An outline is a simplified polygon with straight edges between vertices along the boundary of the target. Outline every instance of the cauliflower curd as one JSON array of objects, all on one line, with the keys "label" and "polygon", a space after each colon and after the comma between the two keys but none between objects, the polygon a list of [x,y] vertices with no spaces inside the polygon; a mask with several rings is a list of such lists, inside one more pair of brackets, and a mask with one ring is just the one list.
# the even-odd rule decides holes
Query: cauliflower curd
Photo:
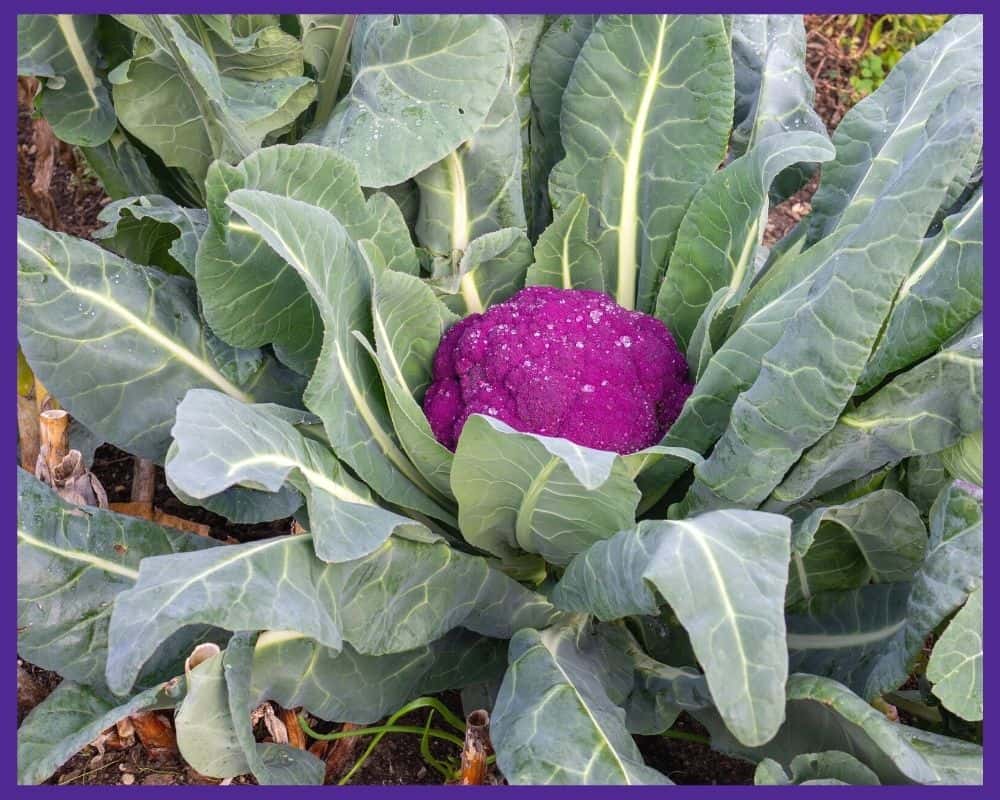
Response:
[{"label": "cauliflower curd", "polygon": [[425,395],[423,406],[436,439],[453,451],[468,416],[477,413],[497,418],[520,431],[568,439],[583,446],[627,454],[657,443],[676,418],[692,388],[687,377],[687,364],[665,325],[651,316],[622,308],[604,293],[532,285],[482,314],[470,315],[446,331],[435,355],[432,383]]}]

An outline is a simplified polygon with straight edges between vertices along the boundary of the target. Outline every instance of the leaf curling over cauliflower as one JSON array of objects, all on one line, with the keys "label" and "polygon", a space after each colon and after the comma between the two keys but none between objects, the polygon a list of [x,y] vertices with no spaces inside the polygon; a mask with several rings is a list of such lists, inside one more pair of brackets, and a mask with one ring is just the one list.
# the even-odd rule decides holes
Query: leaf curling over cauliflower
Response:
[{"label": "leaf curling over cauliflower", "polygon": [[585,447],[628,454],[658,443],[678,415],[692,389],[685,360],[665,324],[651,316],[623,308],[602,292],[531,286],[481,314],[472,314],[454,325],[443,336],[434,359],[433,379],[422,404],[436,439],[453,451],[466,420],[474,413],[494,417],[522,432],[565,438]]}]

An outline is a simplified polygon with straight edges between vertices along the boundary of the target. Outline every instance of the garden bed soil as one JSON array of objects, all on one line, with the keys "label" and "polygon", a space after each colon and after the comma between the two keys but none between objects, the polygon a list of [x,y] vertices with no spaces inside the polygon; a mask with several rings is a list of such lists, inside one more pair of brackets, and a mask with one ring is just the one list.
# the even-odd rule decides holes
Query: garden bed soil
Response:
[{"label": "garden bed soil", "polygon": [[[217,780],[202,777],[177,758],[156,762],[139,743],[125,750],[100,752],[91,744],[71,759],[46,782],[52,784],[129,785],[219,784]],[[750,784],[753,779],[753,764],[719,754],[703,743],[656,736],[639,736],[635,739],[646,761],[679,784]],[[96,216],[109,200],[82,160],[65,149],[58,150],[48,191],[55,210],[55,228],[86,239],[101,225]],[[807,65],[817,84],[816,108],[831,130],[849,106],[851,60],[831,39],[817,29],[823,17],[807,14],[808,43]],[[426,765],[420,752],[420,736],[390,734],[383,739],[350,783],[385,785],[442,783],[440,774]],[[167,488],[162,468],[157,468],[154,505],[167,513],[210,526],[213,538],[250,541],[291,532],[291,519],[256,525],[236,525],[207,511],[182,504]],[[44,210],[33,204],[24,188],[34,180],[37,153],[30,111],[21,106],[18,118],[18,213],[44,221]],[[92,468],[106,489],[111,502],[129,501],[134,459],[108,444],[97,449]],[[59,683],[59,676],[18,660],[18,722]],[[766,227],[765,245],[776,242],[810,210],[810,200],[817,184],[814,179],[801,191],[772,210]],[[454,746],[436,740],[431,743],[431,752],[438,760],[457,756]],[[683,714],[675,729],[702,737],[706,733],[695,721]],[[421,710],[404,717],[400,724],[425,725],[428,711]],[[438,697],[461,715],[457,692],[446,692]],[[359,757],[370,740],[364,736],[353,751]],[[252,783],[253,779],[240,777],[231,783]],[[499,782],[495,769],[491,769],[492,781]]]}]

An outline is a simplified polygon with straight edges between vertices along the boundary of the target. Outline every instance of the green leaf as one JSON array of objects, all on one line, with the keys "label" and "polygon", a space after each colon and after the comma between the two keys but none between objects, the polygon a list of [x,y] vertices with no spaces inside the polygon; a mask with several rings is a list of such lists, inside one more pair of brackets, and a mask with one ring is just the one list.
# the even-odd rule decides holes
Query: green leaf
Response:
[{"label": "green leaf", "polygon": [[212,497],[236,485],[274,493],[290,482],[305,497],[317,554],[323,561],[342,562],[364,557],[379,548],[393,534],[426,541],[432,536],[422,524],[377,506],[367,486],[348,474],[325,446],[299,433],[279,407],[244,405],[220,393],[196,389],[187,394],[177,410],[177,420],[172,430],[177,446],[168,465],[171,482],[194,498]]},{"label": "green leaf", "polygon": [[164,191],[158,179],[154,176],[141,151],[119,130],[115,130],[108,141],[95,147],[83,147],[80,151],[84,156],[88,165],[97,176],[106,193],[115,200],[136,196],[159,194]]},{"label": "green leaf", "polygon": [[748,153],[708,178],[695,195],[681,222],[668,267],[658,293],[655,315],[668,326],[681,348],[686,348],[702,313],[718,289],[726,289],[715,315],[737,306],[745,294],[754,275],[755,250],[762,240],[768,205],[768,189],[780,171],[797,162],[824,162],[833,157],[833,149],[824,136],[802,131],[775,134],[752,147]]},{"label": "green leaf", "polygon": [[758,512],[718,511],[682,521],[646,521],[593,546],[571,562],[552,595],[554,604],[569,611],[591,613],[606,621],[636,614],[657,614],[661,603],[666,601],[688,633],[714,699],[728,727],[742,741],[752,745],[766,742],[782,724],[784,706],[784,685],[787,672],[784,607],[790,544],[790,521],[786,517]]},{"label": "green leaf", "polygon": [[49,123],[58,138],[71,144],[87,147],[94,147],[108,141],[118,124],[106,84],[98,74],[97,15],[74,15],[22,14],[17,17],[18,62],[17,71],[18,76],[32,76],[41,79],[43,90],[36,100],[37,108]]},{"label": "green leaf", "polygon": [[487,636],[509,638],[518,627],[545,627],[558,615],[542,596],[529,591],[491,566],[485,559],[464,554],[443,543],[430,544],[392,537],[375,552],[355,561],[332,564],[317,560],[311,535],[302,534],[163,558],[147,558],[141,562],[137,586],[117,597],[111,620],[107,677],[113,689],[127,690],[156,644],[184,625],[205,621],[228,630],[286,630],[300,633],[338,651],[345,641],[361,653],[376,655],[405,651],[424,645],[459,625]]},{"label": "green leaf", "polygon": [[587,289],[604,292],[604,269],[600,253],[588,239],[589,204],[585,195],[581,194],[564,208],[539,237],[534,249],[534,262],[527,272],[525,285],[546,285],[569,289]]},{"label": "green leaf", "polygon": [[952,478],[948,473],[939,454],[932,454],[925,456],[916,456],[904,461],[905,468],[903,478],[906,494],[917,506],[926,517],[935,500],[943,488],[951,482]]},{"label": "green leaf", "polygon": [[857,785],[880,785],[879,777],[854,756],[838,751],[830,750],[818,753],[806,753],[795,756],[790,763],[790,775],[786,774],[782,765],[769,758],[765,758],[758,764],[754,778],[754,785],[834,785],[838,784]]},{"label": "green leaf", "polygon": [[834,749],[854,757],[870,769],[883,784],[969,784],[982,782],[982,748],[967,742],[938,735],[890,721],[880,712],[842,685],[828,678],[794,673],[789,677],[786,721],[773,739],[762,746],[753,748],[741,745],[727,732],[718,716],[710,712],[697,712],[696,716],[711,732],[713,748],[756,761],[769,757],[787,770],[796,756]]},{"label": "green leaf", "polygon": [[[853,107],[839,124],[833,136],[838,156],[824,169],[822,182],[812,201],[809,241],[814,242],[828,234],[838,225],[861,222],[870,212],[872,205],[890,181],[895,166],[922,136],[922,123],[942,100],[955,90],[982,83],[982,18],[977,15],[958,15],[931,37],[907,53],[877,90]],[[959,154],[967,144],[960,138],[952,144],[952,154]]]},{"label": "green leaf", "polygon": [[936,236],[924,240],[919,253],[895,298],[894,305],[877,346],[859,380],[856,394],[866,394],[889,375],[931,353],[953,336],[982,310],[983,276],[982,189],[962,209],[944,220],[943,228]]},{"label": "green leaf", "polygon": [[951,621],[945,631],[935,644],[927,668],[927,678],[934,684],[933,692],[949,710],[966,720],[983,720],[983,614],[982,585],[970,595],[968,600]]},{"label": "green leaf", "polygon": [[122,125],[161,158],[167,166],[183,168],[198,181],[203,181],[212,162],[217,159],[234,164],[259,147],[266,135],[292,122],[315,98],[315,87],[307,77],[284,77],[280,68],[270,80],[246,81],[223,74],[224,63],[218,63],[184,28],[178,19],[164,15],[118,18],[141,33],[132,59],[117,66],[111,74],[114,102]]},{"label": "green leaf", "polygon": [[202,46],[215,62],[222,77],[251,82],[269,80],[275,78],[300,78],[304,69],[303,47],[298,38],[280,29],[276,16],[252,20],[246,15],[182,15],[177,20],[188,35]]},{"label": "green leaf", "polygon": [[898,688],[910,674],[929,634],[961,607],[982,581],[982,508],[979,490],[957,481],[942,491],[932,510],[927,555],[909,584],[879,584],[848,592],[817,595],[803,614],[788,617],[789,643],[793,668],[828,675],[849,684],[862,697],[872,698]]},{"label": "green leaf", "polygon": [[[253,655],[252,696],[258,700],[271,699],[286,708],[302,707],[321,719],[367,724],[376,722],[417,696],[500,678],[506,666],[507,642],[480,636],[457,627],[442,637],[415,649],[380,656],[362,655],[346,644],[339,652],[321,645],[314,640],[291,632],[264,632],[257,640]],[[337,687],[351,687],[351,691],[338,691]]]},{"label": "green leaf", "polygon": [[351,55],[353,83],[348,94],[305,140],[336,149],[356,165],[363,186],[380,187],[401,183],[444,158],[480,129],[509,71],[510,43],[500,18],[490,15],[382,15],[361,16],[356,24]]},{"label": "green leaf", "polygon": [[639,494],[624,460],[616,453],[581,447],[568,440],[518,432],[498,419],[478,414],[470,416],[459,439],[451,476],[452,488],[459,505],[459,526],[465,539],[476,547],[506,558],[513,558],[521,550],[542,555],[550,563],[564,565],[595,542],[634,525]]},{"label": "green leaf", "polygon": [[178,747],[186,762],[203,775],[218,778],[230,778],[251,772],[261,785],[321,785],[326,765],[313,754],[289,744],[256,743],[249,716],[256,705],[251,688],[251,665],[254,651],[250,636],[238,633],[230,641],[225,651],[201,663],[190,672],[188,693],[175,714]]},{"label": "green leaf", "polygon": [[302,374],[311,375],[322,346],[323,322],[301,276],[272,249],[262,245],[260,234],[235,214],[225,201],[231,193],[240,189],[260,190],[313,205],[334,215],[352,239],[391,269],[416,273],[419,265],[404,219],[393,202],[381,193],[365,198],[352,164],[327,148],[299,144],[295,146],[278,145],[258,151],[233,168],[217,162],[210,170],[205,184],[210,222],[197,257],[197,283],[207,320],[220,337],[237,346],[247,347],[273,343],[280,358]]},{"label": "green leaf", "polygon": [[435,438],[420,403],[431,380],[433,359],[443,334],[459,319],[449,311],[425,282],[416,277],[395,272],[385,271],[376,277],[372,301],[377,360],[392,422],[403,449],[430,484],[445,498],[452,498],[450,480],[453,454]]},{"label": "green leaf", "polygon": [[163,463],[176,407],[189,388],[206,387],[222,391],[242,401],[271,401],[290,406],[300,403],[302,383],[264,352],[231,348],[213,336],[200,318],[192,282],[128,262],[84,240],[47,230],[36,222],[18,218],[18,337],[25,355],[36,375],[65,409],[103,439],[131,453]]},{"label": "green leaf", "polygon": [[940,453],[941,462],[948,473],[959,479],[981,486],[983,485],[983,434],[981,429],[965,436],[955,444]]},{"label": "green leaf", "polygon": [[968,100],[966,92],[955,92],[937,108],[922,137],[914,145],[882,197],[886,213],[870,216],[848,232],[819,270],[807,293],[782,321],[775,345],[764,353],[753,385],[734,400],[727,428],[704,463],[695,468],[695,480],[684,502],[685,511],[731,506],[754,507],[767,498],[805,449],[833,427],[855,388],[897,290],[921,244],[923,235],[959,163],[962,143],[981,135],[974,112],[965,113]]},{"label": "green leaf", "polygon": [[[334,453],[382,498],[405,508],[448,521],[450,516],[435,501],[436,492],[402,452],[396,440],[380,386],[378,372],[368,353],[351,333],[356,330],[367,336],[371,328],[371,266],[338,219],[319,206],[258,190],[239,189],[230,193],[226,201],[263,240],[299,274],[316,304],[324,325],[323,354],[303,395],[306,406],[321,418]],[[339,264],[339,269],[329,270],[329,264]]]},{"label": "green leaf", "polygon": [[787,602],[791,604],[803,598],[808,599],[816,592],[859,587],[871,581],[878,583],[910,580],[923,561],[926,549],[927,533],[918,508],[904,496],[896,491],[880,489],[843,504],[816,508],[793,526],[792,557]]},{"label": "green leaf", "polygon": [[503,85],[482,125],[473,136],[438,162],[415,175],[414,179],[420,191],[420,208],[415,231],[418,241],[434,255],[451,257],[453,252],[463,253],[477,237],[506,228],[525,228],[526,224],[521,186],[522,157],[518,115],[510,86]]},{"label": "green leaf", "polygon": [[[90,507],[82,508],[66,502],[47,486],[19,468],[17,544],[18,654],[41,668],[57,672],[65,679],[103,689],[111,605],[118,594],[134,586],[140,562],[148,556],[199,551],[219,543],[212,539],[174,531],[145,520]],[[177,656],[208,634],[203,628],[182,631],[151,661],[140,682],[143,687],[176,674],[181,666]]]},{"label": "green leaf", "polygon": [[507,228],[485,234],[472,241],[461,257],[456,274],[448,274],[432,279],[431,283],[447,307],[453,312],[462,316],[474,313],[481,313],[488,308],[509,298],[524,286],[526,272],[532,260],[532,247],[524,231],[519,228]]},{"label": "green leaf", "polygon": [[324,121],[328,119],[338,98],[341,83],[347,64],[347,60],[357,16],[342,14],[303,14],[299,16],[302,28],[302,43],[305,59],[315,70],[317,77],[317,103],[315,119]]},{"label": "green leaf", "polygon": [[532,99],[530,90],[532,61],[541,37],[549,23],[546,16],[538,14],[507,14],[501,16],[510,38],[511,50],[511,64],[509,85],[512,91],[519,123],[521,150],[521,189],[526,219],[531,220],[536,216],[535,204],[540,199],[534,182],[534,171],[531,162],[535,151],[532,145]]},{"label": "green leaf", "polygon": [[587,195],[591,208],[591,235],[604,260],[606,284],[621,306],[650,311],[686,207],[700,185],[715,171],[724,156],[732,117],[733,79],[731,60],[720,56],[729,45],[720,15],[612,15],[599,18],[576,60],[561,106],[560,129],[566,156],[551,172],[550,188],[554,209],[567,205],[581,192]]},{"label": "green leaf", "polygon": [[529,130],[531,153],[528,162],[535,197],[532,203],[526,202],[526,208],[534,208],[529,223],[533,240],[546,226],[550,218],[551,204],[548,192],[549,175],[553,166],[565,156],[560,133],[560,120],[563,97],[573,66],[586,39],[591,34],[597,15],[564,15],[558,17],[542,34],[532,59],[529,82],[533,110]]},{"label": "green leaf", "polygon": [[491,720],[491,739],[497,753],[497,765],[511,784],[670,784],[666,776],[646,766],[626,727],[624,710],[611,699],[605,681],[609,663],[617,656],[583,626],[568,624],[542,631],[527,629],[519,630],[510,643],[509,666],[496,701]]},{"label": "green leaf", "polygon": [[[810,131],[826,138],[826,127],[814,108],[815,87],[806,67],[806,32],[801,15],[766,15],[738,14],[732,16],[732,48],[735,82],[735,111],[731,150],[737,157],[767,137],[784,132]],[[778,175],[771,195],[778,201],[791,195],[803,185],[815,171],[815,164],[799,164],[785,169]]]},{"label": "green leaf", "polygon": [[19,785],[40,784],[48,778],[64,763],[98,737],[101,732],[123,719],[142,710],[169,709],[183,696],[185,684],[178,678],[163,684],[154,686],[125,701],[110,699],[90,688],[65,680],[44,700],[31,711],[18,729],[17,755],[17,781]]},{"label": "green leaf", "polygon": [[159,267],[169,273],[195,275],[195,258],[199,242],[208,224],[207,212],[202,209],[183,208],[161,194],[126,198],[110,203],[101,210],[97,218],[106,224],[92,234],[93,238],[104,240],[107,247],[133,263]]},{"label": "green leaf", "polygon": [[982,354],[983,348],[982,316],[971,322],[958,338],[937,354],[898,376],[868,399],[842,416],[833,428],[810,449],[777,488],[765,507],[777,511],[793,502],[820,494],[881,467],[907,457],[935,453],[956,442],[963,436],[981,429],[983,418]]}]

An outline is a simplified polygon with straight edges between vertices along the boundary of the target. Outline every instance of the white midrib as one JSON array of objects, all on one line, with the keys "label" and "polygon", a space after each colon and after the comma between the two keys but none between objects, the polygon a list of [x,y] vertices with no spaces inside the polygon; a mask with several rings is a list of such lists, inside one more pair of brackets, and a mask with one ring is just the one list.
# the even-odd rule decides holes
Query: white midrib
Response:
[{"label": "white midrib", "polygon": [[[724,606],[726,619],[733,631],[739,657],[739,664],[745,696],[752,696],[749,684],[749,677],[746,666],[748,662],[744,648],[741,634],[736,624],[736,614],[727,592],[727,585],[720,572],[714,555],[704,542],[702,535],[697,528],[681,520],[677,520],[676,524],[683,530],[688,531],[703,554],[706,562],[718,587],[717,596],[720,597]],[[749,707],[750,712],[755,715],[753,703]],[[755,720],[754,728],[758,727]]]},{"label": "white midrib", "polygon": [[374,505],[370,501],[358,495],[348,488],[332,480],[326,476],[305,466],[299,461],[277,453],[262,453],[232,463],[228,469],[227,476],[231,477],[245,467],[261,465],[271,465],[297,469],[311,485],[342,501],[362,505]]},{"label": "white midrib", "polygon": [[70,53],[86,87],[88,93],[95,107],[100,105],[95,92],[98,81],[83,47],[71,15],[60,14],[56,16],[57,24],[65,40]]},{"label": "white midrib", "polygon": [[563,669],[554,652],[544,642],[541,646],[549,653],[553,664],[566,681],[566,685],[571,688],[578,698],[582,708],[605,743],[605,745],[620,769],[628,785],[632,784],[630,774],[600,723],[594,716],[590,709],[588,704],[578,690],[570,677]]},{"label": "white midrib", "polygon": [[889,626],[861,633],[837,635],[817,634],[787,634],[787,645],[790,650],[827,650],[863,646],[881,641],[891,636],[905,625],[906,620],[902,620]]},{"label": "white midrib", "polygon": [[568,224],[568,225],[562,241],[562,251],[561,255],[563,286],[564,289],[572,289],[571,263],[569,251],[570,238],[577,219],[582,210],[582,207]]},{"label": "white midrib", "polygon": [[390,338],[381,315],[377,309],[373,309],[373,320],[378,329],[379,337],[383,343],[386,354],[398,381],[401,387],[409,388],[400,365],[390,344]]},{"label": "white midrib", "polygon": [[195,355],[112,299],[100,293],[72,284],[62,275],[49,258],[18,236],[18,245],[30,251],[41,261],[48,266],[48,272],[72,293],[108,310],[122,319],[159,347],[167,351],[178,360],[205,378],[223,392],[244,403],[253,403],[255,399],[229,381],[213,367]]},{"label": "white midrib", "polygon": [[526,547],[530,544],[528,537],[532,529],[533,516],[540,496],[546,485],[551,474],[558,464],[560,460],[554,455],[532,480],[524,494],[517,513],[515,525],[515,539],[522,547]]},{"label": "white midrib", "polygon": [[457,151],[452,151],[446,160],[446,164],[453,194],[452,213],[452,249],[463,252],[467,249],[469,242],[469,226],[468,203],[466,181],[462,164]]},{"label": "white midrib", "polygon": [[[897,296],[896,303],[906,297],[912,289],[934,265],[941,256],[951,241],[949,236],[943,235],[940,242],[933,250],[911,273],[901,287]],[[960,219],[952,230],[957,231],[966,223],[982,204],[983,198],[981,194],[967,211],[963,212]]]},{"label": "white midrib", "polygon": [[62,549],[41,540],[18,528],[16,537],[35,548],[49,552],[63,558],[87,564],[103,571],[119,575],[134,581],[138,580],[138,571],[107,560],[89,553],[74,550]]},{"label": "white midrib", "polygon": [[666,15],[660,15],[658,36],[653,60],[650,67],[633,128],[624,170],[622,190],[622,201],[618,227],[618,280],[616,299],[620,306],[630,309],[634,308],[635,301],[638,265],[636,261],[636,240],[638,232],[638,205],[639,173],[648,115],[659,79],[659,74],[667,22]]},{"label": "white midrib", "polygon": [[[923,94],[929,81],[949,52],[965,38],[965,35],[951,43],[939,53],[932,67],[926,73],[917,91],[912,95],[914,99],[893,129],[893,134],[900,130],[917,105],[917,101]],[[882,153],[881,149],[870,162],[861,181],[857,184],[855,190],[851,195],[848,202],[843,207],[844,211],[855,201],[865,185]],[[892,136],[886,138],[886,144],[891,140]]]}]

